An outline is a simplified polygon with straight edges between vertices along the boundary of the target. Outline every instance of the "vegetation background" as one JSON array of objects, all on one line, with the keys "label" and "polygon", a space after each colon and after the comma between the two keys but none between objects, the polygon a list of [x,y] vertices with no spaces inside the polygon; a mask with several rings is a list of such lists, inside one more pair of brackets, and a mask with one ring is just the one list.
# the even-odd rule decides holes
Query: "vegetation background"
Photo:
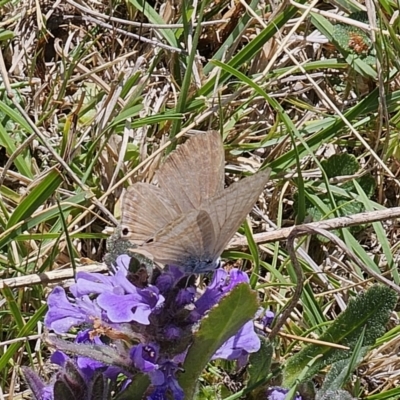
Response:
[{"label": "vegetation background", "polygon": [[[48,353],[40,339],[46,294],[57,280],[68,286],[77,265],[86,265],[87,270],[106,271],[101,262],[105,253],[105,240],[118,223],[121,192],[131,182],[151,180],[164,155],[173,149],[183,135],[216,128],[223,134],[226,151],[226,184],[267,164],[272,169],[271,180],[252,214],[252,226],[247,225],[241,232],[250,243],[250,249],[232,244],[224,256],[246,269],[253,268],[252,284],[259,292],[263,305],[279,313],[292,294],[296,279],[283,240],[257,245],[257,233],[288,226],[399,206],[400,174],[399,2],[389,0],[293,1],[224,0],[191,2],[129,0],[69,1],[0,0],[0,278],[0,398],[18,399],[27,391],[21,376],[20,365],[32,365],[46,377],[51,372],[46,360]],[[349,259],[344,251],[325,239],[313,236],[302,242],[303,254],[309,254],[302,266],[306,280],[300,303],[285,326],[284,333],[318,338],[354,296],[370,287],[375,281]],[[347,384],[354,396],[381,399],[399,397],[398,313],[393,311],[387,333],[372,345]],[[364,265],[398,285],[398,223],[393,219],[335,231]],[[201,397],[208,398],[231,391],[222,369],[209,368],[201,383]],[[281,362],[304,345],[300,339],[281,338],[275,360]]]}]

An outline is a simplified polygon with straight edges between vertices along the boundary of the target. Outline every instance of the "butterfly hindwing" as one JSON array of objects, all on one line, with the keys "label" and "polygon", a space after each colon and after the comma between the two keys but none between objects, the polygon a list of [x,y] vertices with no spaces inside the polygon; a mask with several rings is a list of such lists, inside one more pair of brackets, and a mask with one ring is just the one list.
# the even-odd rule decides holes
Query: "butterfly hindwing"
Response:
[{"label": "butterfly hindwing", "polygon": [[214,234],[213,223],[207,212],[203,211],[193,210],[193,211],[176,219],[157,234],[151,242],[143,244],[142,248],[146,251],[152,254],[155,261],[164,265],[169,264],[176,265],[184,269],[188,268],[189,259],[194,264],[198,259],[199,263],[215,246],[216,239]]},{"label": "butterfly hindwing", "polygon": [[264,170],[252,175],[232,184],[221,193],[218,194],[203,205],[202,208],[209,214],[213,224],[216,239],[215,246],[213,250],[214,253],[220,255],[238,229],[245,218],[249,213],[256,202],[265,185],[268,180],[270,172],[269,170]]}]

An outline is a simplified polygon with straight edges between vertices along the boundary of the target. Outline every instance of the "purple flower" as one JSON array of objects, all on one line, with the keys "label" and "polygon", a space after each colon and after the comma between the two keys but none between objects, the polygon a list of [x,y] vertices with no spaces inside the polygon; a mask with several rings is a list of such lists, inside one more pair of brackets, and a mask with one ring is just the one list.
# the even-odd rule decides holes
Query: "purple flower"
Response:
[{"label": "purple flower", "polygon": [[84,296],[80,299],[75,299],[75,303],[71,303],[66,296],[65,290],[61,287],[56,287],[49,296],[47,302],[49,308],[44,321],[46,327],[53,330],[58,334],[68,332],[72,326],[78,326],[85,323],[92,324],[94,317],[101,318],[101,309],[95,305],[95,303],[90,300],[88,296]]},{"label": "purple flower", "polygon": [[[95,372],[99,370],[104,371],[108,369],[107,366],[100,362],[87,357],[82,357],[78,356],[76,360],[77,365],[87,380],[91,379],[95,373]],[[88,330],[79,332],[75,340],[76,343],[85,344],[91,344],[104,345],[104,344],[97,335],[92,339],[90,338],[90,334]]]},{"label": "purple flower", "polygon": [[[269,400],[285,400],[286,396],[289,391],[289,389],[287,389],[279,387],[272,387],[266,390],[266,399]],[[295,400],[302,400],[302,398],[300,395],[296,395],[294,399]]]},{"label": "purple flower", "polygon": [[164,360],[160,359],[159,348],[156,344],[148,345],[139,344],[131,350],[131,358],[135,367],[139,369],[142,372],[148,373],[153,386],[155,387],[153,393],[146,399],[153,400],[172,398],[176,400],[183,400],[184,396],[183,391],[176,378],[176,372],[180,370],[180,369],[177,363],[183,361],[184,355],[178,355],[176,358],[177,362],[170,360]]},{"label": "purple flower", "polygon": [[153,286],[143,289],[136,288],[136,287],[128,282],[131,287],[132,293],[124,295],[119,295],[107,292],[100,295],[97,299],[97,303],[105,312],[110,321],[116,323],[132,322],[134,321],[146,325],[150,324],[149,317],[153,310],[160,306],[164,301],[164,297],[160,295],[157,288]]},{"label": "purple flower", "polygon": [[170,264],[156,280],[156,286],[160,289],[160,293],[164,294],[173,289],[179,281],[183,278],[188,276],[182,270]]},{"label": "purple flower", "polygon": [[158,367],[157,362],[159,355],[159,346],[155,344],[149,345],[138,344],[138,345],[133,347],[130,352],[130,356],[133,362],[133,365],[137,368],[142,372],[148,372],[156,370]]},{"label": "purple flower", "polygon": [[213,359],[221,358],[223,359],[232,360],[237,359],[250,353],[256,352],[260,349],[261,343],[259,338],[255,332],[253,322],[249,321],[233,336],[224,343],[214,355]]},{"label": "purple flower", "polygon": [[76,297],[80,297],[87,294],[93,294],[112,293],[122,295],[136,292],[136,287],[127,279],[130,257],[126,255],[118,256],[116,263],[118,264],[114,275],[110,276],[105,276],[99,273],[78,272],[76,278],[76,282],[70,289],[72,294]]},{"label": "purple flower", "polygon": [[160,366],[160,372],[162,372],[162,382],[156,386],[152,394],[146,398],[149,400],[162,400],[171,398],[175,400],[184,400],[184,393],[178,382],[176,377],[176,373],[180,370],[179,366],[175,363],[171,361],[167,361]]},{"label": "purple flower", "polygon": [[117,257],[116,262],[116,266],[114,266],[115,269],[125,271],[125,275],[129,271],[129,267],[131,259],[131,257],[127,255],[124,254]]},{"label": "purple flower", "polygon": [[243,272],[237,269],[233,269],[228,272],[220,268],[215,271],[212,282],[208,286],[206,290],[202,296],[196,301],[196,309],[193,315],[195,319],[197,315],[198,316],[202,316],[213,306],[219,301],[222,296],[232,290],[236,286],[241,283],[248,283],[249,279],[247,275]]},{"label": "purple flower", "polygon": [[50,360],[51,362],[58,365],[62,367],[64,367],[66,363],[66,362],[71,358],[64,353],[64,352],[57,350],[51,355]]},{"label": "purple flower", "polygon": [[[179,268],[172,266],[162,271],[157,277],[153,276],[154,285],[149,284],[149,279],[140,281],[143,285],[137,285],[130,270],[131,258],[125,255],[117,258],[115,262],[115,273],[109,277],[100,274],[78,273],[76,283],[70,288],[74,298],[69,299],[61,287],[54,289],[48,300],[49,310],[45,318],[46,326],[58,333],[65,333],[72,327],[86,324],[93,326],[92,330],[83,331],[78,334],[75,344],[64,345],[59,341],[59,349],[76,354],[70,358],[60,351],[56,351],[52,357],[52,361],[61,367],[55,379],[54,394],[50,391],[52,396],[62,398],[69,390],[84,400],[99,377],[101,385],[106,384],[109,377],[119,389],[135,378],[133,374],[138,371],[149,376],[153,392],[147,391],[147,400],[157,400],[170,398],[183,400],[184,394],[178,382],[177,377],[193,339],[193,327],[221,298],[239,284],[249,282],[248,276],[236,268],[228,272],[222,269],[216,270],[212,280],[202,296],[196,300],[196,288],[194,282],[194,275],[187,275]],[[231,360],[247,360],[248,354],[258,351],[260,347],[260,340],[254,331],[253,322],[248,322],[234,335],[221,346],[213,357]],[[45,393],[46,384],[38,384],[38,393]],[[115,378],[122,373],[129,378],[122,382]],[[102,393],[107,393],[99,386],[95,386]],[[109,341],[111,348],[98,346],[108,346]]]},{"label": "purple flower", "polygon": [[267,310],[261,320],[264,327],[264,328],[269,327],[272,323],[275,317],[275,313],[269,310]]},{"label": "purple flower", "polygon": [[33,394],[36,400],[54,400],[53,391],[53,385],[46,385],[35,372],[31,369],[26,367],[22,367],[25,379]]},{"label": "purple flower", "polygon": [[78,272],[76,276],[76,283],[71,286],[70,289],[75,298],[90,294],[99,294],[105,292],[113,291],[115,286],[113,284],[113,277],[104,275],[99,273]]},{"label": "purple flower", "polygon": [[191,286],[184,289],[180,289],[175,299],[177,307],[183,307],[194,302],[195,298],[196,290],[194,287]]}]

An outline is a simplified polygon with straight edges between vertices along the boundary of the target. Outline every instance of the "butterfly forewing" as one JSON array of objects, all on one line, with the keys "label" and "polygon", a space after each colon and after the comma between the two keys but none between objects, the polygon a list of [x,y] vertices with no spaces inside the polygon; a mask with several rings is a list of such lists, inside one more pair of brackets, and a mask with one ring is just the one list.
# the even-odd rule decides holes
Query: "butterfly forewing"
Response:
[{"label": "butterfly forewing", "polygon": [[216,240],[213,250],[214,253],[220,255],[238,229],[245,218],[249,213],[256,202],[265,185],[268,180],[270,172],[269,170],[265,170],[236,182],[204,204],[202,208],[208,213],[213,223]]},{"label": "butterfly forewing", "polygon": [[202,203],[207,199],[211,198],[223,190],[224,184],[224,152],[222,140],[218,131],[210,131],[205,134],[198,135],[189,139],[169,156],[159,170],[156,175],[157,180],[160,187],[168,197],[179,206],[181,213],[187,213],[194,209],[199,209]]},{"label": "butterfly forewing", "polygon": [[140,245],[147,241],[168,224],[178,218],[180,214],[177,209],[176,205],[172,204],[159,187],[145,183],[136,183],[129,187],[124,195],[122,202],[122,210],[121,231],[122,237],[131,240],[135,245]]}]

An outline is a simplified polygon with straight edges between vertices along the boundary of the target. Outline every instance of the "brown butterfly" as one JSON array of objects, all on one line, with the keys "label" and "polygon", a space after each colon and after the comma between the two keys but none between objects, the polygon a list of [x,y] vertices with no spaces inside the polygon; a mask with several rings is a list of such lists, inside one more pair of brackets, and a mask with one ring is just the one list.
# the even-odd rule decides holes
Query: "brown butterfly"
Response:
[{"label": "brown butterfly", "polygon": [[207,133],[194,136],[178,147],[166,160],[157,172],[155,178],[157,184],[135,183],[127,189],[122,202],[121,236],[138,246],[140,252],[149,253],[157,263],[177,266],[189,273],[202,273],[216,269],[220,264],[220,255],[243,221],[252,208],[268,180],[270,171],[264,170],[224,188],[224,150],[220,134],[216,131],[208,131]]}]

